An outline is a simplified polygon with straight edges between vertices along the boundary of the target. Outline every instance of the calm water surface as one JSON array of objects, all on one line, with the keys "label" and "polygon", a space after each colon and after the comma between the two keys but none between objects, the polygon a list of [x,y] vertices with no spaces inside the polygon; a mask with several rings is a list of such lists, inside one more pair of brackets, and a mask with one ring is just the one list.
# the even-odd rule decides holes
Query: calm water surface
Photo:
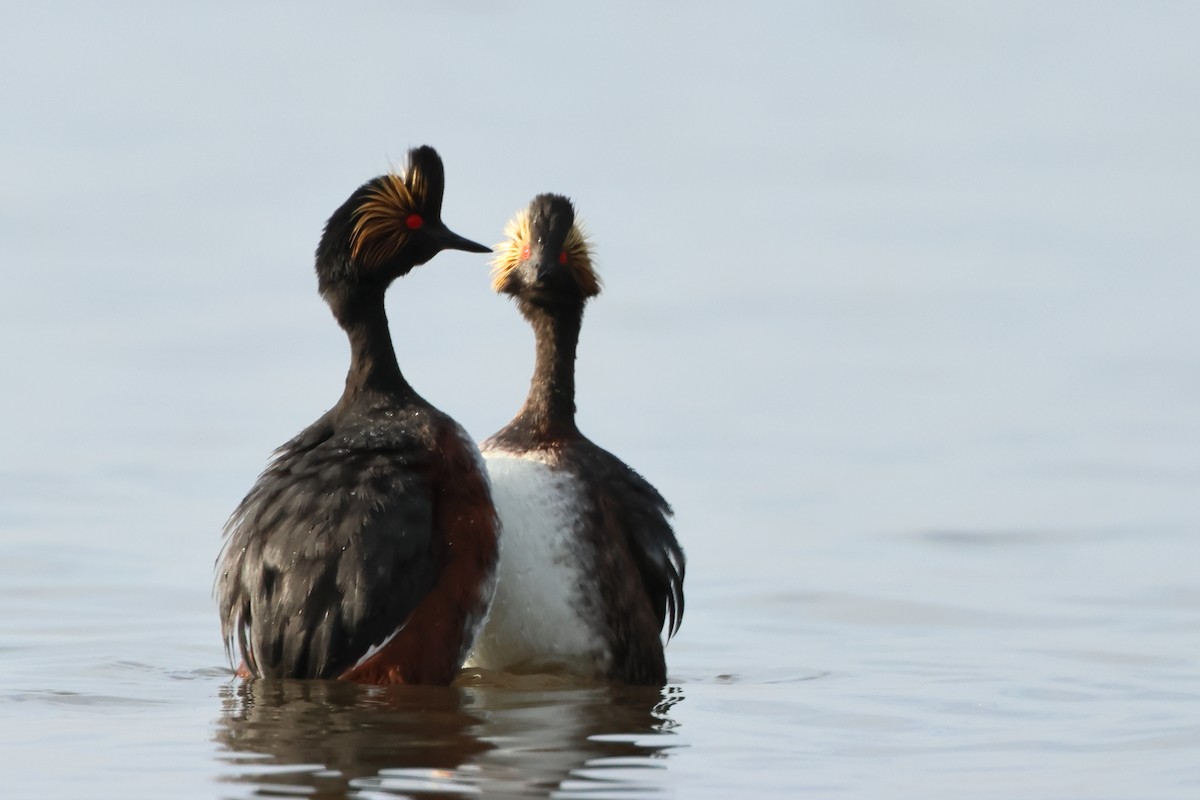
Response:
[{"label": "calm water surface", "polygon": [[[499,797],[1196,798],[1200,793],[1200,230],[1198,13],[1188,4],[916,4],[899,9],[767,3],[741,9],[610,4],[590,10],[546,4],[450,11],[257,4],[247,10],[132,3],[115,10],[82,3],[26,7],[0,33],[5,125],[0,126],[0,357],[5,438],[0,451],[0,797]],[[456,231],[486,242],[537,191],[571,193],[592,230],[606,290],[588,310],[579,360],[580,426],[645,473],[673,503],[689,560],[685,624],[669,648],[670,685],[649,690],[464,673],[452,688],[369,688],[300,682],[242,684],[230,677],[209,592],[222,523],[275,448],[336,401],[347,347],[316,295],[310,257],[326,215],[360,182],[426,140],[441,149],[449,170],[445,217]],[[388,303],[401,363],[413,384],[482,439],[520,405],[532,360],[531,337],[513,307],[490,294],[484,260],[450,253],[399,282]]]},{"label": "calm water surface", "polygon": [[148,584],[135,575],[146,566],[77,549],[73,544],[6,546],[1,612],[6,622],[2,705],[5,779],[18,795],[155,797],[344,796],[494,796],[635,797],[817,794],[839,796],[1024,796],[1135,797],[1152,785],[1156,796],[1186,797],[1200,785],[1200,699],[1195,642],[1200,600],[1193,578],[1196,550],[1193,539],[1152,530],[1094,533],[933,533],[818,545],[790,581],[783,566],[756,580],[745,575],[701,576],[693,589],[688,631],[671,645],[672,682],[665,690],[521,682],[465,673],[455,688],[369,689],[323,682],[238,683],[224,669],[206,597],[193,587]]}]

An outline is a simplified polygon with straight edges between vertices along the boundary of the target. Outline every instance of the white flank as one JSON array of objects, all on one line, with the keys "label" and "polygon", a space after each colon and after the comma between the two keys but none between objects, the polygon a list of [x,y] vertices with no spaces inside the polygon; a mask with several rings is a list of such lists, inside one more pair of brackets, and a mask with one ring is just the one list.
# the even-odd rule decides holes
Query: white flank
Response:
[{"label": "white flank", "polygon": [[602,668],[606,647],[582,611],[590,606],[583,587],[589,585],[588,566],[576,540],[579,512],[578,493],[575,478],[540,460],[501,452],[488,452],[485,457],[492,484],[493,497],[501,523],[500,558],[495,596],[487,619],[466,666],[498,670],[515,667],[534,668],[540,665],[563,667],[589,675]]}]

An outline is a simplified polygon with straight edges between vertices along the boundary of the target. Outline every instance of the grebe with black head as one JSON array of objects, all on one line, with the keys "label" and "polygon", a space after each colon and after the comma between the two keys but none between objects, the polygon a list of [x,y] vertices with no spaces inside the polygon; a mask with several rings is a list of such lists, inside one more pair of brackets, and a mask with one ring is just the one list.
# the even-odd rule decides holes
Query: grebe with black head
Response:
[{"label": "grebe with black head", "polygon": [[337,678],[366,683],[450,683],[468,654],[493,594],[499,531],[485,471],[477,448],[458,424],[418,395],[400,372],[389,333],[383,297],[391,282],[446,249],[488,253],[491,249],[452,233],[441,220],[445,169],[432,147],[411,149],[404,173],[379,176],[359,187],[328,220],[315,255],[320,292],[350,340],[351,362],[343,394],[333,409],[282,447],[229,520],[217,569],[216,592],[227,649],[239,651],[245,677]]},{"label": "grebe with black head", "polygon": [[467,666],[514,672],[556,671],[591,678],[638,684],[664,684],[666,671],[661,631],[673,636],[682,620],[685,558],[670,524],[671,509],[658,491],[623,462],[585,437],[575,423],[575,356],[585,302],[600,290],[587,241],[568,198],[544,193],[506,226],[507,240],[496,247],[493,287],[511,296],[533,328],[536,341],[536,361],[528,397],[514,419],[482,445],[503,530],[496,599]]}]

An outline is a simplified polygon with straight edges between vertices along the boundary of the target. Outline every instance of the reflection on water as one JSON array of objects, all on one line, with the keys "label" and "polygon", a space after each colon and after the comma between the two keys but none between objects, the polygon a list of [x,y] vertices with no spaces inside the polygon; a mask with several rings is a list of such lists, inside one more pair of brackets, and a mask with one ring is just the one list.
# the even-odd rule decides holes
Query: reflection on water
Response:
[{"label": "reflection on water", "polygon": [[511,688],[491,685],[440,687],[363,687],[337,682],[307,681],[261,681],[231,684],[221,689],[222,713],[214,734],[230,771],[224,779],[260,794],[300,794],[320,798],[342,797],[351,790],[359,796],[547,796],[661,795],[656,764],[675,745],[669,709],[683,697],[677,690],[613,686]]}]

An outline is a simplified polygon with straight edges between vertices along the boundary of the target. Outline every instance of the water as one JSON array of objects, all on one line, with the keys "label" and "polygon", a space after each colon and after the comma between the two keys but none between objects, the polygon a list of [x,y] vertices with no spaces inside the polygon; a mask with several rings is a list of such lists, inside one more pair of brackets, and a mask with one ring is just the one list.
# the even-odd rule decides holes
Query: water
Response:
[{"label": "water", "polygon": [[[102,797],[398,796],[1191,798],[1200,794],[1200,509],[1199,188],[1196,11],[1186,4],[806,6],[489,6],[443,11],[266,4],[251,7],[47,4],[12,12],[1,31],[0,222],[5,289],[0,298],[1,413],[8,422],[0,458],[0,784],[3,796]],[[645,473],[673,503],[689,560],[685,625],[668,650],[671,681],[661,692],[465,675],[453,688],[376,690],[325,684],[241,685],[229,677],[209,591],[220,526],[274,448],[337,399],[347,348],[316,294],[310,259],[323,219],[357,184],[423,141],[440,148],[449,169],[445,217],[456,231],[486,242],[536,192],[572,194],[593,233],[606,290],[588,310],[579,354],[580,426]],[[483,438],[519,406],[532,360],[531,337],[512,306],[490,294],[483,259],[449,253],[400,282],[388,300],[401,363],[413,384]]]}]

